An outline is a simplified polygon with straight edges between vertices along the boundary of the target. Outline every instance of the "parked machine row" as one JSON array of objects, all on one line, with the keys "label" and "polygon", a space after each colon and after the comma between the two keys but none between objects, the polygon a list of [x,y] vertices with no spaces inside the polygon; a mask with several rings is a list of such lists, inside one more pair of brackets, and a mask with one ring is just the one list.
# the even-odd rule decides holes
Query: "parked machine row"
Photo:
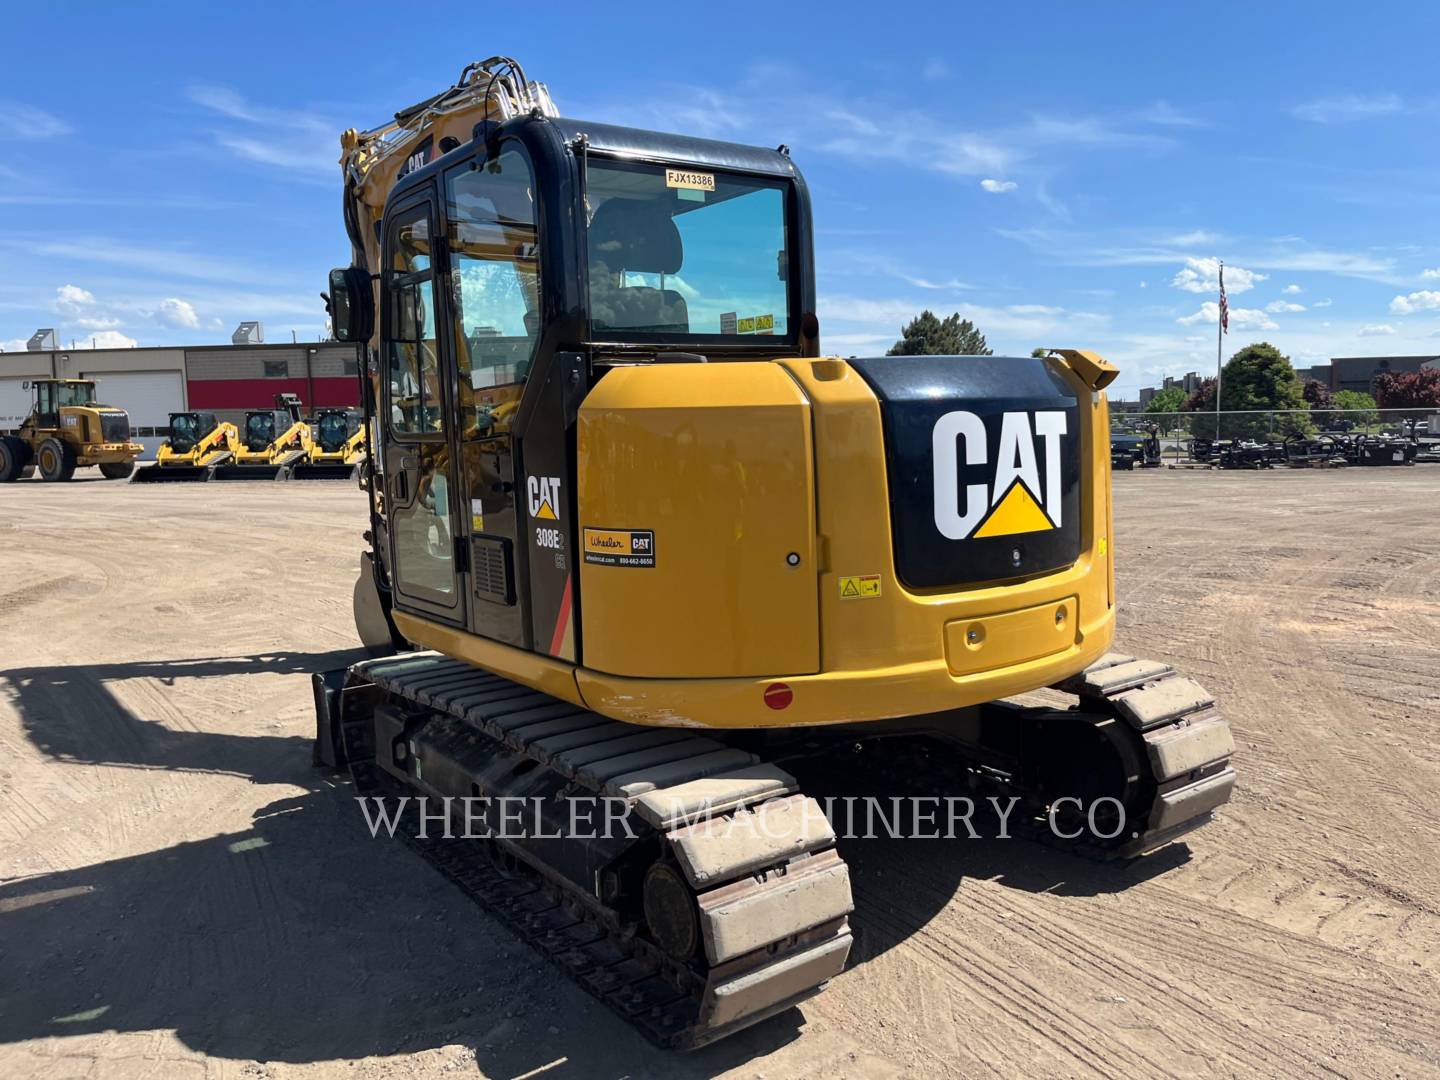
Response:
[{"label": "parked machine row", "polygon": [[1414,464],[1422,447],[1415,437],[1390,434],[1323,432],[1315,435],[1293,434],[1282,441],[1218,440],[1195,438],[1191,444],[1191,459],[1196,463],[1212,465],[1224,469],[1257,469],[1277,467],[1402,466]]},{"label": "parked machine row", "polygon": [[318,409],[310,420],[302,417],[299,399],[293,394],[279,394],[273,410],[247,411],[242,428],[217,418],[213,412],[171,413],[169,437],[158,453],[156,463],[135,472],[133,483],[251,480],[352,479],[366,454],[367,432],[356,411],[338,408]]}]

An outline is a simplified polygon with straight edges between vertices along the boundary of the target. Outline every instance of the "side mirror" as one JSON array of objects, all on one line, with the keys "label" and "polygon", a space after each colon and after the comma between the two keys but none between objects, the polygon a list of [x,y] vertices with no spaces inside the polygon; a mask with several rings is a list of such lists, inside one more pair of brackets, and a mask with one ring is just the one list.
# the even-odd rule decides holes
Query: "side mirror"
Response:
[{"label": "side mirror", "polygon": [[374,329],[374,305],[370,277],[362,267],[352,267],[332,269],[329,275],[329,293],[326,297],[326,309],[331,318],[332,329],[336,340],[348,342],[365,342],[372,336]]}]

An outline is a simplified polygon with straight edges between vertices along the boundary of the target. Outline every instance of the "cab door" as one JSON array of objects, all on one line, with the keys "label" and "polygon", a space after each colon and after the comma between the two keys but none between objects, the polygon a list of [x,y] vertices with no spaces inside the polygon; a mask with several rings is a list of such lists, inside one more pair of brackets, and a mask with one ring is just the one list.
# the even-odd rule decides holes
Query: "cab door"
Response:
[{"label": "cab door", "polygon": [[439,332],[444,266],[438,264],[437,215],[433,198],[427,193],[402,204],[387,215],[382,290],[382,346],[386,368],[381,419],[388,429],[384,444],[385,499],[396,606],[462,626],[466,617],[464,550],[459,543],[456,465],[451,445],[449,385],[453,385],[453,361],[446,335]]},{"label": "cab door", "polygon": [[[529,553],[522,528],[525,479],[518,474],[515,426],[539,342],[541,324],[538,273],[536,187],[528,156],[513,140],[481,169],[466,161],[444,174],[446,237],[452,285],[447,297],[457,371],[457,444],[462,464],[460,504],[471,570],[469,630],[477,634],[523,648],[534,648],[526,587]],[[550,558],[565,558],[563,549],[544,552]]]}]

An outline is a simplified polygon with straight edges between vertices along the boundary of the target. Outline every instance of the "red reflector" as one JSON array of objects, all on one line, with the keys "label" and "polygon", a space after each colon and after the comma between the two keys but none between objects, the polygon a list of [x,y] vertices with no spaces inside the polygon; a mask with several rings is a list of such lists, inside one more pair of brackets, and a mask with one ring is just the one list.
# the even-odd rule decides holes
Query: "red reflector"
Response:
[{"label": "red reflector", "polygon": [[786,683],[775,683],[767,687],[764,692],[764,701],[767,706],[776,710],[781,710],[787,708],[793,700],[793,691]]}]

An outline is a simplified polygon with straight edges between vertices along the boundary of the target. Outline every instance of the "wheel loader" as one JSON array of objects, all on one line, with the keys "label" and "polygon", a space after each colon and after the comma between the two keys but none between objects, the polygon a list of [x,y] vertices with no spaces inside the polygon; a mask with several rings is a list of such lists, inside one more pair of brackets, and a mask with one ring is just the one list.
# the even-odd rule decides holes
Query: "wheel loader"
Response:
[{"label": "wheel loader", "polygon": [[[327,302],[338,339],[365,343],[364,408],[376,434],[367,469],[371,520],[355,593],[357,627],[374,658],[315,676],[317,763],[348,770],[362,804],[428,813],[399,834],[478,902],[662,1045],[688,1049],[726,1036],[806,999],[843,970],[851,947],[849,875],[824,808],[799,785],[838,752],[883,795],[895,749],[945,747],[944,767],[903,777],[935,797],[977,792],[1010,799],[1025,833],[1098,858],[1132,858],[1186,835],[1231,797],[1232,734],[1210,693],[1168,665],[1111,652],[1116,615],[1107,387],[1117,370],[1092,352],[1060,348],[1043,357],[945,356],[838,358],[821,349],[809,191],[789,152],[565,119],[513,60],[492,57],[383,127],[341,136],[351,266],[331,272]],[[1025,707],[1002,699],[1052,686],[1070,706]],[[587,801],[603,803],[605,828],[594,827]]]},{"label": "wheel loader", "polygon": [[257,480],[286,480],[293,466],[309,457],[313,444],[312,428],[301,416],[299,399],[293,393],[276,394],[274,410],[247,411],[243,428],[239,433],[239,444],[230,459],[213,470],[213,478],[218,481]]},{"label": "wheel loader", "polygon": [[218,421],[214,412],[179,412],[170,414],[169,435],[158,451],[156,464],[135,471],[131,483],[176,482],[204,482],[211,479],[216,469],[232,460],[240,448],[239,431],[233,423]]},{"label": "wheel loader", "polygon": [[131,441],[128,415],[124,410],[97,402],[94,381],[79,379],[35,379],[22,387],[34,391],[35,397],[31,412],[15,436],[0,437],[0,482],[29,478],[37,471],[43,481],[70,481],[77,467],[98,466],[105,479],[124,479],[132,474],[135,459],[143,452],[143,445]]},{"label": "wheel loader", "polygon": [[307,458],[293,465],[289,477],[296,480],[337,479],[354,479],[366,454],[367,430],[361,418],[352,410],[335,408],[318,410],[313,419],[314,439]]}]

